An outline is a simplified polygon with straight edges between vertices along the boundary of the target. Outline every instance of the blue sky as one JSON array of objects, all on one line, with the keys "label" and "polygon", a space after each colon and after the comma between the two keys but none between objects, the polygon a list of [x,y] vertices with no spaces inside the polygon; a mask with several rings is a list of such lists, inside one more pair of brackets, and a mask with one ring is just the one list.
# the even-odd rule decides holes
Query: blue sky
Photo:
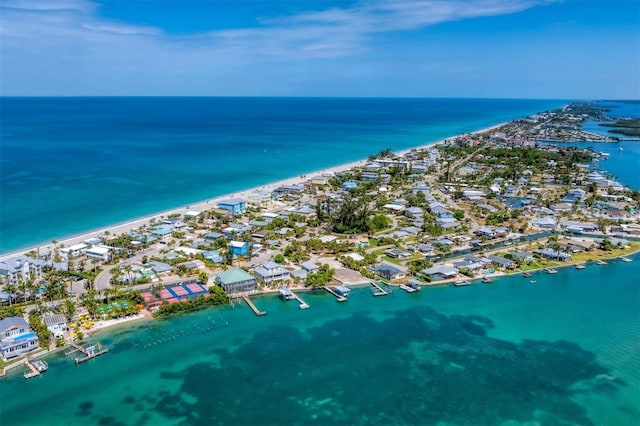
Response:
[{"label": "blue sky", "polygon": [[183,0],[2,0],[0,7],[0,91],[1,95],[134,95],[311,96],[492,97],[578,99],[614,98],[640,99],[640,0],[383,0],[343,1],[235,0],[231,1]]}]

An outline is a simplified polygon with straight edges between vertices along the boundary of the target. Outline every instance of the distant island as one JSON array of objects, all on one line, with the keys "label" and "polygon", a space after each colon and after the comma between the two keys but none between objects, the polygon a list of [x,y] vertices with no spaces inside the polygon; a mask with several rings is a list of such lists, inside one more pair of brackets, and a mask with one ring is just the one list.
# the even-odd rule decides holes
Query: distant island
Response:
[{"label": "distant island", "polygon": [[611,133],[619,134],[630,137],[640,137],[640,119],[619,119],[614,122],[610,122],[600,123],[600,126],[608,127],[612,127],[613,129],[607,131]]}]

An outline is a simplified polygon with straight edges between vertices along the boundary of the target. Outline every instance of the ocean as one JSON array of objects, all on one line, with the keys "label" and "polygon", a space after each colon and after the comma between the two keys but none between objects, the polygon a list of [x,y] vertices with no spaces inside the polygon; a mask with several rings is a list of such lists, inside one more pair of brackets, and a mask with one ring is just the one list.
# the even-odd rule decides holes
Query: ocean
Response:
[{"label": "ocean", "polygon": [[118,98],[19,98],[1,97],[0,105],[0,254],[52,241],[225,194],[365,158],[384,149],[402,150],[561,106],[563,101],[541,100],[479,99],[198,98],[160,97]]},{"label": "ocean", "polygon": [[366,286],[353,290],[348,302],[338,303],[327,293],[300,293],[311,309],[299,310],[295,302],[283,302],[274,296],[257,298],[254,303],[269,314],[257,318],[246,305],[213,308],[164,320],[148,320],[101,332],[92,338],[110,349],[106,355],[78,366],[60,353],[49,356],[49,371],[37,379],[24,380],[21,368],[0,380],[0,425],[300,425],[505,425],[637,425],[640,415],[640,281],[628,278],[640,274],[640,256],[634,256],[632,264],[615,260],[604,266],[589,264],[585,270],[561,269],[558,274],[535,273],[535,284],[520,276],[500,278],[491,283],[459,287],[426,288],[410,295],[398,289],[384,297],[374,297]]}]

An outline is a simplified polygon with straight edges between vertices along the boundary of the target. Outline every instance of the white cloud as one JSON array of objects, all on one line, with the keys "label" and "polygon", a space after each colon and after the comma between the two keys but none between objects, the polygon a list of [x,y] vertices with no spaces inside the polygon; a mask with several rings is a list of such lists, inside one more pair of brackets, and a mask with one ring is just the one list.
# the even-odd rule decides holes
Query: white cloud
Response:
[{"label": "white cloud", "polygon": [[287,63],[297,61],[349,57],[375,48],[374,37],[378,33],[414,30],[449,21],[513,13],[547,2],[543,0],[367,0],[348,7],[311,11],[288,16],[273,17],[261,20],[253,27],[221,30],[185,35],[168,34],[160,28],[140,26],[101,17],[99,5],[88,0],[3,0],[0,4],[0,46],[3,87],[19,86],[35,80],[44,87],[61,88],[66,85],[83,82],[87,86],[111,79],[139,79],[141,84],[148,84],[158,74],[178,78],[182,75],[220,75],[235,72],[239,66],[250,64]]}]

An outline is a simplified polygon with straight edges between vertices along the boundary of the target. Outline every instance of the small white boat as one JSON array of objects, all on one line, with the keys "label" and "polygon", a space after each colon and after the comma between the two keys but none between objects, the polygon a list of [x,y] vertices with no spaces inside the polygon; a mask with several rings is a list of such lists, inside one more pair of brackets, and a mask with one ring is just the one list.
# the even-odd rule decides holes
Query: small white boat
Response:
[{"label": "small white boat", "polygon": [[558,270],[553,268],[548,268],[544,270],[546,271],[544,272],[547,272],[549,274],[557,274],[558,272]]},{"label": "small white boat", "polygon": [[470,281],[463,279],[462,280],[458,280],[454,282],[454,286],[458,287],[463,286],[467,286],[471,284]]},{"label": "small white boat", "polygon": [[576,264],[575,267],[575,269],[581,270],[586,268],[587,267],[583,264]]},{"label": "small white boat", "polygon": [[536,282],[536,280],[530,280],[531,285],[532,284],[535,284]]},{"label": "small white boat", "polygon": [[632,262],[632,259],[631,259],[627,257],[621,257],[621,259],[622,261],[627,263]]},{"label": "small white boat", "polygon": [[481,279],[482,283],[492,283],[493,281],[492,279],[488,277],[485,277]]},{"label": "small white boat", "polygon": [[618,148],[619,152],[622,152],[624,150],[622,149],[624,148],[620,147]]},{"label": "small white boat", "polygon": [[603,260],[599,259],[598,258],[595,262],[596,264],[601,265],[607,265],[607,262]]}]

